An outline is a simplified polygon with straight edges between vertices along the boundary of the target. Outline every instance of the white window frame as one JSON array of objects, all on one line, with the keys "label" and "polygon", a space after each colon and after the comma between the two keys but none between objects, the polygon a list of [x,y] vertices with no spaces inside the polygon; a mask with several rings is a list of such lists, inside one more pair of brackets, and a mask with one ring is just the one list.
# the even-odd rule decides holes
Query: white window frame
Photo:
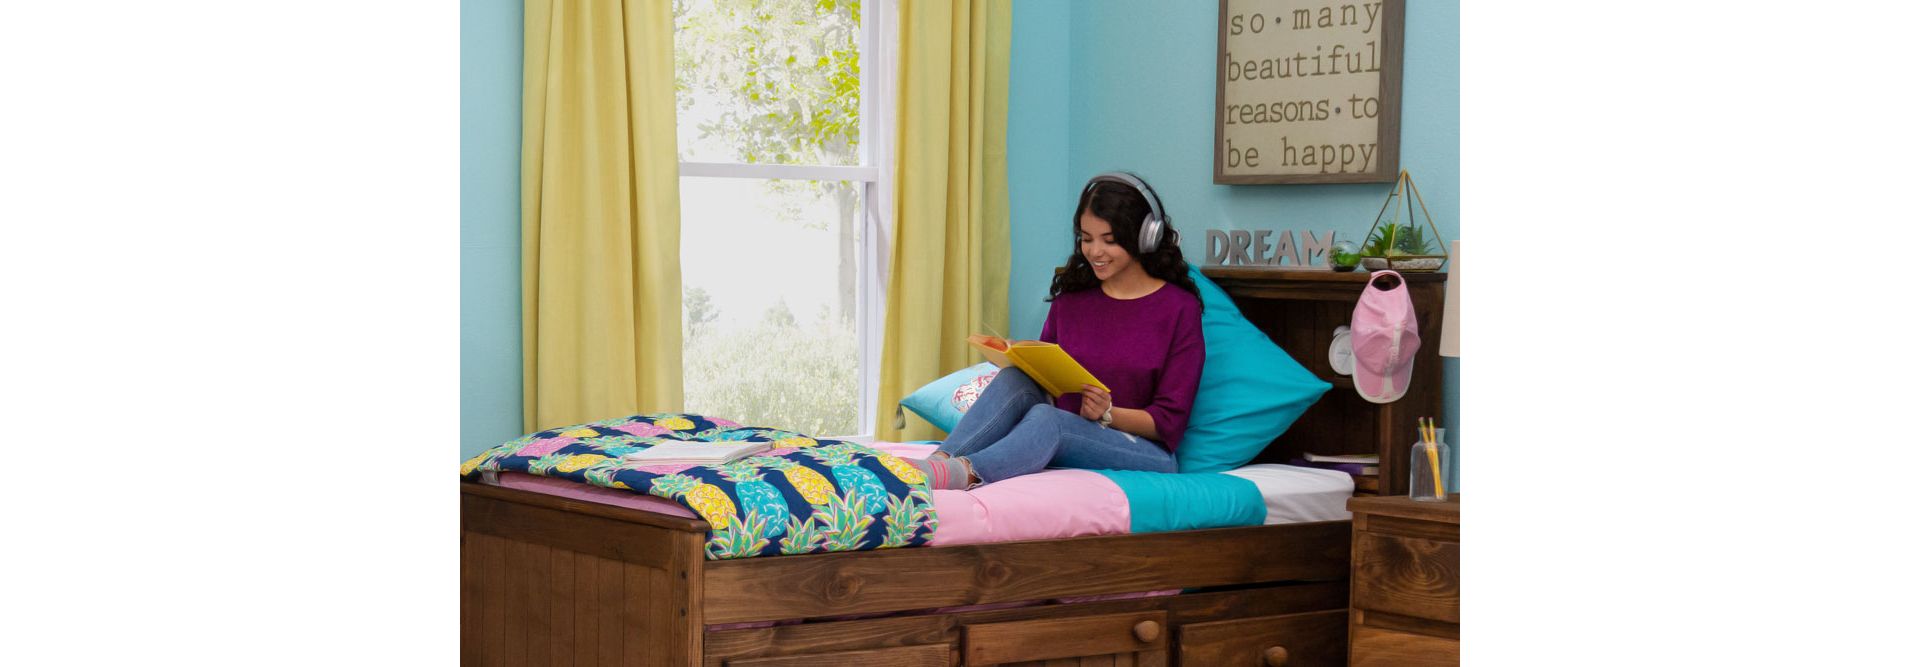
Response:
[{"label": "white window frame", "polygon": [[897,42],[898,0],[863,1],[860,61],[861,75],[861,154],[858,166],[679,162],[679,178],[696,177],[860,182],[864,209],[858,237],[856,280],[862,292],[855,305],[855,327],[858,356],[858,434],[811,434],[860,441],[872,441],[878,414],[878,386],[885,321],[884,313],[891,247],[894,158],[892,140],[897,110]]}]

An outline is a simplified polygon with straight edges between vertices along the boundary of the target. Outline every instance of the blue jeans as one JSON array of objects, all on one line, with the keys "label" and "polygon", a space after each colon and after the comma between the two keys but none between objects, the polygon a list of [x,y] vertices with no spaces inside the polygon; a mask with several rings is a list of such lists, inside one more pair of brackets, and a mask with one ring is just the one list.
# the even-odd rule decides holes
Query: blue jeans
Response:
[{"label": "blue jeans", "polygon": [[1023,371],[1010,367],[1001,370],[938,449],[954,457],[965,457],[984,484],[1039,471],[1051,465],[1056,467],[1176,472],[1175,456],[1157,442],[1105,426],[1054,406],[1049,396]]}]

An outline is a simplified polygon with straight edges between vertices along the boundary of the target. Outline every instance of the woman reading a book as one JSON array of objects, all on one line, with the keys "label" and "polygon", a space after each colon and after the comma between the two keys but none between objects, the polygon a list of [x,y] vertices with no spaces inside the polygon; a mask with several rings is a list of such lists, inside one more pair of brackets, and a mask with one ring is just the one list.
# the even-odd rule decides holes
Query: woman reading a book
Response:
[{"label": "woman reading a book", "polygon": [[1201,304],[1174,232],[1150,187],[1130,174],[1114,172],[1094,177],[1082,191],[1073,220],[1077,243],[1064,271],[1055,276],[1050,291],[1051,307],[1039,339],[1059,345],[1108,389],[1088,384],[1053,397],[1018,367],[1002,368],[931,458],[910,461],[924,471],[935,488],[968,488],[1054,467],[1175,472],[1175,452],[1185,430],[1205,355],[1200,325]]}]

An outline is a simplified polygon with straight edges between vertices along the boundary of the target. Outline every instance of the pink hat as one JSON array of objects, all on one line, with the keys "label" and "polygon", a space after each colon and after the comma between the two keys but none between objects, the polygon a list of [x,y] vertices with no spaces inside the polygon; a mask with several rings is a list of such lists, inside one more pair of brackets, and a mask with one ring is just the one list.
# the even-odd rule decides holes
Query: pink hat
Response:
[{"label": "pink hat", "polygon": [[[1358,301],[1352,316],[1350,337],[1353,356],[1353,377],[1356,390],[1365,399],[1374,403],[1389,403],[1400,399],[1407,391],[1420,341],[1413,306],[1402,277],[1394,271],[1376,271]],[[1393,288],[1381,288],[1382,277],[1391,275],[1395,278]]]}]

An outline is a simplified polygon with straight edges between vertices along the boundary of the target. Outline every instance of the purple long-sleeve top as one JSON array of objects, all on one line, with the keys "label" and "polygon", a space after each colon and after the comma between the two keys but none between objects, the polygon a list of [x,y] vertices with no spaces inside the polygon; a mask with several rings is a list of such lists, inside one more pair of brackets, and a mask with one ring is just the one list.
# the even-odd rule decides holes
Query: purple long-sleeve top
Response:
[{"label": "purple long-sleeve top", "polygon": [[[1115,299],[1097,287],[1058,295],[1053,301],[1039,339],[1062,347],[1110,389],[1113,406],[1144,410],[1151,416],[1160,439],[1169,451],[1177,450],[1190,415],[1205,357],[1199,298],[1170,283],[1145,296],[1128,300]],[[1077,414],[1081,404],[1081,393],[1065,393],[1054,400],[1057,407]]]}]

